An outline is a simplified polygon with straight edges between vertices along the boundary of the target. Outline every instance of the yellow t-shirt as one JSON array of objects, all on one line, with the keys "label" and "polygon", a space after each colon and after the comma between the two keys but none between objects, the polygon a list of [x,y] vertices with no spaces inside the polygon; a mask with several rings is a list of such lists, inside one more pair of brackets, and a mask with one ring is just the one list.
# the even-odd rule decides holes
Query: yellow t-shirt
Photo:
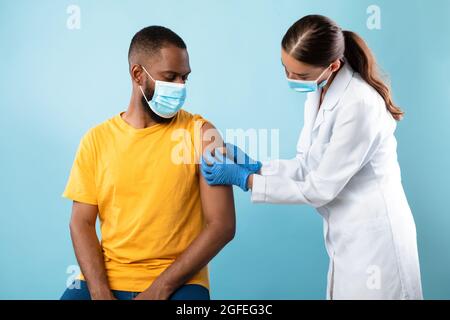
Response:
[{"label": "yellow t-shirt", "polygon": [[[79,202],[98,205],[101,230],[101,244],[108,278],[111,289],[138,292],[142,292],[185,250],[203,229],[203,218],[200,198],[198,162],[200,149],[200,128],[206,120],[181,109],[169,124],[158,124],[142,129],[133,128],[121,116],[122,112],[88,131],[81,140],[63,196]],[[186,283],[202,285],[209,289],[208,267],[205,267]]]}]

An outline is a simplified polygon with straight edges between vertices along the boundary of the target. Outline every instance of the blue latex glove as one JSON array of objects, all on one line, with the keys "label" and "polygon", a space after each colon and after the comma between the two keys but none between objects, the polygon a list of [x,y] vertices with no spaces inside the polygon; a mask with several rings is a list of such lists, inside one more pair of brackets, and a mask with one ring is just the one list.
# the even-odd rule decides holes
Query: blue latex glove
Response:
[{"label": "blue latex glove", "polygon": [[253,173],[253,172],[244,167],[237,164],[223,155],[219,149],[215,149],[213,157],[208,150],[203,156],[200,167],[202,175],[203,175],[209,185],[234,185],[239,186],[243,191],[248,191],[247,182],[249,175]]},{"label": "blue latex glove", "polygon": [[253,173],[258,173],[262,166],[262,163],[253,159],[241,149],[235,145],[234,145],[230,143],[226,143],[226,150],[227,156],[231,159],[237,164],[244,167]]}]

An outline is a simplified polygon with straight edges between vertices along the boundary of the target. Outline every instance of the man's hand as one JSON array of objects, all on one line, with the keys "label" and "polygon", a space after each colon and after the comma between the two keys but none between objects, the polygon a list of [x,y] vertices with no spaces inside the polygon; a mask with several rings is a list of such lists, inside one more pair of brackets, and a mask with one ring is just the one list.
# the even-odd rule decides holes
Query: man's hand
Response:
[{"label": "man's hand", "polygon": [[134,298],[134,300],[167,300],[170,296],[172,294],[172,290],[160,280],[157,278],[148,289],[147,289]]},{"label": "man's hand", "polygon": [[107,291],[102,293],[98,293],[90,292],[92,301],[93,300],[117,300],[117,299],[110,290]]}]

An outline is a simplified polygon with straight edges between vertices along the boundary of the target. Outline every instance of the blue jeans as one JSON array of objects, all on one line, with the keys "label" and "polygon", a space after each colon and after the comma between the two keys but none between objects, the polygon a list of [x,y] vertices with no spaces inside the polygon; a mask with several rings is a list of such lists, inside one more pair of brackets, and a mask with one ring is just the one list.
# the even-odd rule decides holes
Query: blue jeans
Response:
[{"label": "blue jeans", "polygon": [[[188,284],[182,286],[175,291],[169,298],[169,300],[210,300],[209,290],[201,285],[193,284]],[[80,280],[80,288],[72,288],[74,289],[67,288],[59,300],[91,300],[91,298],[87,285],[86,281]],[[126,291],[112,290],[113,295],[119,300],[131,300],[137,296],[140,292],[132,292]]]}]

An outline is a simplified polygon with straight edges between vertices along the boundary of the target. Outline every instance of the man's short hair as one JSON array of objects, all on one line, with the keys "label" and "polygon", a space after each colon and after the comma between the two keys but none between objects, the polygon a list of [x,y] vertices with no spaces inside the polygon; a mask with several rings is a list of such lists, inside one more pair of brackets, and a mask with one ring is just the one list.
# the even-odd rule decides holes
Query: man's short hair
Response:
[{"label": "man's short hair", "polygon": [[132,59],[142,54],[151,56],[159,53],[160,49],[167,46],[172,45],[182,49],[186,49],[186,45],[182,38],[175,33],[171,30],[165,27],[161,26],[151,26],[144,28],[135,34],[131,41],[128,54],[129,63],[131,64]]}]

